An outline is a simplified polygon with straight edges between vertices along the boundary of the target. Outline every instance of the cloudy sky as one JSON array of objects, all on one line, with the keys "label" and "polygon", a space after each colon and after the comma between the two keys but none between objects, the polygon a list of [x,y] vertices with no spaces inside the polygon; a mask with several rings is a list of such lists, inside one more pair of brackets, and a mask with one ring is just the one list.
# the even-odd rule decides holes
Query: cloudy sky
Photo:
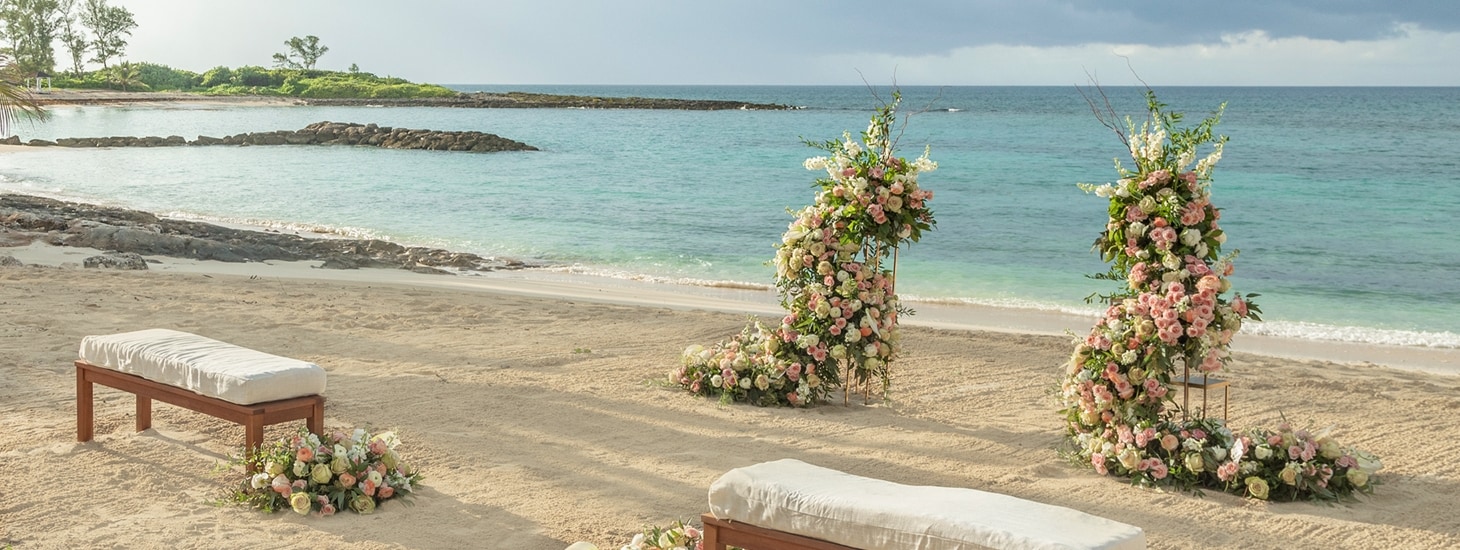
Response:
[{"label": "cloudy sky", "polygon": [[268,65],[290,36],[316,35],[330,48],[319,68],[342,70],[355,62],[362,70],[427,82],[454,84],[846,84],[895,79],[903,85],[1066,85],[1086,82],[1087,71],[1109,85],[1137,84],[1126,61],[1151,85],[1460,85],[1460,0],[1227,0],[1213,3],[1164,0],[926,0],[869,2],[861,0],[617,0],[253,0],[238,2],[155,0],[110,0],[135,12],[138,25],[127,51],[130,60],[154,62],[200,72],[214,66]]}]

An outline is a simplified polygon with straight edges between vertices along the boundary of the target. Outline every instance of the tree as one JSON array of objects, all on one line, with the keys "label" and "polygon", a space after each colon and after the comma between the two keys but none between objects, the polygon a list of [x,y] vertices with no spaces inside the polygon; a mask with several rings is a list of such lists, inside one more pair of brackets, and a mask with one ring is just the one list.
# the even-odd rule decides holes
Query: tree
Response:
[{"label": "tree", "polygon": [[20,70],[8,57],[0,56],[0,136],[10,136],[10,129],[18,118],[25,118],[35,120],[45,120],[49,114],[35,102],[28,89],[16,83],[26,77],[20,74]]},{"label": "tree", "polygon": [[303,38],[293,37],[284,43],[290,48],[289,53],[274,53],[273,58],[276,67],[294,69],[313,69],[319,58],[327,52],[329,48],[320,44],[318,36],[310,35]]},{"label": "tree", "polygon": [[108,69],[108,81],[114,85],[119,86],[123,91],[127,91],[128,87],[141,87],[146,84],[141,80],[141,66],[128,62],[124,62]]},{"label": "tree", "polygon": [[61,0],[60,4],[63,15],[60,30],[60,40],[67,49],[73,62],[73,72],[78,78],[82,76],[84,57],[85,53],[90,47],[88,39],[78,26],[79,20],[79,13],[77,13],[77,0]]},{"label": "tree", "polygon": [[64,16],[58,0],[4,0],[0,5],[0,15],[4,20],[6,33],[11,41],[11,52],[14,57],[14,63],[22,76],[29,77],[38,73],[54,71],[55,55],[53,43]]},{"label": "tree", "polygon": [[85,0],[80,15],[81,23],[93,33],[92,49],[94,53],[93,61],[99,62],[107,69],[109,59],[122,57],[124,50],[127,45],[126,39],[137,26],[132,13],[124,7],[107,5],[107,0]]}]

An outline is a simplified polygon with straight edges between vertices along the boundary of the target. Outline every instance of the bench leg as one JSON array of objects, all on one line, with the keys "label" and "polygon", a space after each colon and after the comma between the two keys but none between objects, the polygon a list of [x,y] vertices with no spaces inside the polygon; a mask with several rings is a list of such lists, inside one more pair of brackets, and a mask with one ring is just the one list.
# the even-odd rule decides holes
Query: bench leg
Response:
[{"label": "bench leg", "polygon": [[311,414],[307,420],[307,426],[310,432],[319,435],[323,435],[324,403],[323,397],[318,397],[314,404]]},{"label": "bench leg", "polygon": [[78,367],[77,372],[77,440],[81,442],[93,440],[94,417],[93,400],[93,383],[87,379],[85,371]]},{"label": "bench leg", "polygon": [[136,398],[136,431],[140,432],[149,429],[151,426],[152,398],[139,395]]},{"label": "bench leg", "polygon": [[701,544],[702,550],[725,550],[725,545],[720,542],[720,529],[718,525],[703,525]]},{"label": "bench leg", "polygon": [[246,439],[245,453],[248,454],[256,453],[261,449],[263,441],[263,418],[261,414],[257,414],[249,417],[245,423]]}]

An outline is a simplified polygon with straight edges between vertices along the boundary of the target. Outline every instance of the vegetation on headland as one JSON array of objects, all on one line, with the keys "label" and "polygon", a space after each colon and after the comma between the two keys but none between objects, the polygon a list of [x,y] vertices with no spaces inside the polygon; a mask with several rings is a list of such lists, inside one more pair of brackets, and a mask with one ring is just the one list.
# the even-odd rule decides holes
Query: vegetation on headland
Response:
[{"label": "vegetation on headland", "polygon": [[[256,96],[298,98],[308,104],[472,107],[479,108],[581,108],[710,110],[733,109],[784,109],[788,106],[714,100],[687,100],[652,98],[607,98],[514,93],[461,93],[439,85],[414,83],[404,79],[372,74],[352,63],[346,71],[316,70],[316,64],[329,50],[317,36],[293,37],[283,42],[287,52],[273,54],[274,67],[246,66],[234,68],[220,66],[198,73],[154,63],[125,61],[126,42],[137,25],[131,12],[120,6],[109,6],[106,0],[0,0],[0,72],[0,135],[5,134],[12,116],[44,116],[38,105],[87,102],[95,100],[29,94],[50,88],[150,92],[173,92],[206,96]],[[69,52],[70,67],[57,72],[57,41]],[[124,98],[108,97],[107,101],[153,101],[144,93]],[[173,101],[180,99],[176,94],[158,95],[158,99]],[[87,71],[86,61],[100,64],[101,68]]]},{"label": "vegetation on headland", "polygon": [[95,71],[78,76],[69,75],[53,78],[53,85],[59,88],[104,89],[120,89],[142,91],[172,91],[213,95],[240,95],[285,96],[308,98],[418,98],[455,96],[457,92],[438,85],[413,83],[400,78],[384,77],[358,70],[344,72],[308,69],[249,66],[234,68],[219,66],[200,74],[153,63],[128,64],[136,69],[136,76],[124,85],[112,71]]},{"label": "vegetation on headland", "polygon": [[[169,91],[215,95],[252,95],[315,98],[426,98],[455,96],[456,92],[441,86],[417,83],[361,71],[353,63],[348,71],[316,70],[315,65],[329,49],[316,36],[294,37],[284,42],[289,51],[272,55],[276,68],[249,66],[234,68],[221,66],[199,73],[152,63],[123,61],[128,39],[137,26],[133,14],[124,7],[108,5],[107,0],[0,0],[0,36],[5,40],[1,52],[8,60],[10,84],[20,83],[37,91],[45,87],[134,91]],[[57,71],[57,43],[66,51],[70,66]],[[87,62],[100,64],[100,69],[86,70]]]}]

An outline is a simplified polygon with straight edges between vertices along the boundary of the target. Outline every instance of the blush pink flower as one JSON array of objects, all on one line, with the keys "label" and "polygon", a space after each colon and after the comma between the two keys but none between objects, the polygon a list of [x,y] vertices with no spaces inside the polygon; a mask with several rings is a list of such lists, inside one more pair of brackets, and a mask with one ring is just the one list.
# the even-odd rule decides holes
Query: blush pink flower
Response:
[{"label": "blush pink flower", "polygon": [[1218,467],[1217,472],[1218,479],[1222,481],[1229,481],[1235,477],[1238,472],[1239,464],[1235,461],[1228,461]]},{"label": "blush pink flower", "polygon": [[1150,468],[1150,473],[1153,478],[1158,480],[1163,479],[1169,474],[1169,468],[1163,460],[1159,459],[1153,459],[1154,462]]}]

